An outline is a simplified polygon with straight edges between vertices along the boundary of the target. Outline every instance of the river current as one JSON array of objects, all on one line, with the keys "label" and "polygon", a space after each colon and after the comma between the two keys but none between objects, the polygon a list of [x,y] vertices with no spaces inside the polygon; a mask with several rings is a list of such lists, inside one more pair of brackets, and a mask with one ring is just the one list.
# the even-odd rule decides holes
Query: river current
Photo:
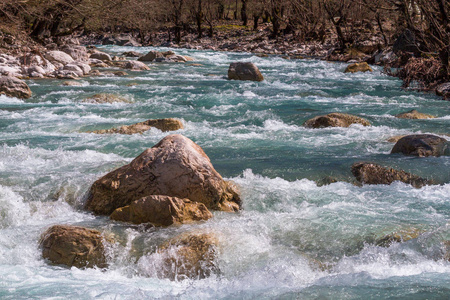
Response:
[{"label": "river current", "polygon": [[[194,57],[193,63],[153,63],[149,71],[131,72],[125,77],[106,76],[81,78],[81,87],[62,86],[62,80],[43,79],[27,81],[33,92],[33,97],[25,101],[0,95],[0,299],[339,299],[448,299],[450,295],[450,262],[444,258],[445,246],[443,242],[450,240],[450,156],[420,158],[389,154],[394,144],[387,141],[390,137],[416,133],[433,133],[448,138],[450,121],[449,102],[432,95],[401,89],[401,81],[383,74],[377,66],[372,73],[343,74],[346,64],[312,60],[286,60],[280,57],[263,58],[250,54],[175,49],[175,53]],[[95,180],[110,171],[125,164],[169,134],[153,129],[143,134],[127,135],[100,135],[84,132],[165,117],[174,117],[183,120],[186,129],[175,132],[187,136],[202,147],[216,169],[225,179],[233,181],[240,187],[244,209],[238,213],[213,212],[214,217],[206,222],[156,229],[124,225],[82,210],[87,190]],[[50,265],[42,259],[39,244],[40,235],[49,227],[56,224],[71,224],[95,228],[107,235],[114,235],[118,241],[109,251],[109,268],[105,270],[68,268]],[[217,262],[221,274],[198,280],[171,281],[157,276],[154,249],[162,241],[186,231],[215,233],[219,241]],[[433,179],[439,184],[418,189],[398,181],[390,185],[354,185],[350,166],[359,161],[374,162]],[[306,129],[302,125],[307,119],[331,112],[351,113],[368,119],[373,126],[353,125],[348,128]],[[226,77],[229,64],[235,61],[250,61],[257,65],[265,77],[263,82],[228,81]],[[423,232],[418,238],[386,247],[377,246],[373,241],[387,234],[413,228]],[[129,99],[130,103],[100,104],[86,103],[82,100],[99,92],[114,93]],[[438,117],[434,119],[414,120],[397,119],[393,115],[413,109]],[[101,50],[114,54],[132,50],[144,53],[153,48],[101,46]],[[328,177],[338,181],[324,185]]]}]

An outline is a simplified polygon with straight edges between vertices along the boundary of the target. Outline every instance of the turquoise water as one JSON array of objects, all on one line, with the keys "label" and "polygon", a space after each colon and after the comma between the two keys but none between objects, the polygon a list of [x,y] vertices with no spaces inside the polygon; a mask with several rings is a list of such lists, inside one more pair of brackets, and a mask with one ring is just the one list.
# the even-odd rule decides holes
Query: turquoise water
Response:
[{"label": "turquoise water", "polygon": [[[27,81],[35,95],[27,101],[0,96],[0,299],[37,298],[44,299],[160,299],[383,299],[387,298],[430,299],[450,298],[450,262],[443,259],[444,246],[441,241],[450,240],[450,156],[422,158],[388,154],[394,145],[386,140],[393,136],[417,133],[449,134],[450,114],[449,103],[431,95],[402,90],[400,81],[385,75],[377,67],[373,73],[344,74],[345,64],[311,60],[285,60],[278,57],[260,58],[253,55],[176,49],[177,53],[195,58],[195,64],[150,64],[151,71],[131,72],[125,77],[85,77],[80,87],[61,86],[62,81],[45,79]],[[97,135],[84,132],[165,117],[176,117],[183,121],[186,128],[177,132],[190,138],[203,148],[220,174],[240,185],[244,210],[236,214],[214,212],[214,218],[202,223],[158,229],[125,226],[83,211],[84,195],[94,181],[109,171],[125,164],[169,134],[153,129],[141,135]],[[109,250],[110,269],[70,269],[49,265],[41,258],[38,243],[41,232],[53,224],[71,224],[92,227],[114,236],[118,242]],[[157,277],[158,256],[152,252],[161,241],[186,231],[211,232],[219,238],[218,264],[222,273],[206,279],[175,282]],[[417,189],[402,183],[359,187],[352,184],[351,165],[358,161],[372,161],[433,179],[440,184]],[[336,111],[356,114],[370,120],[372,127],[354,125],[349,128],[309,129],[302,127],[303,122],[314,116]],[[226,77],[229,63],[234,61],[251,61],[260,68],[266,80],[262,82],[228,81]],[[373,245],[375,238],[387,233],[413,227],[423,230],[419,238],[385,248]],[[83,99],[99,92],[116,93],[129,99],[131,103],[101,104],[83,103]],[[419,120],[396,119],[393,115],[413,109],[435,115],[437,119]],[[100,48],[114,54],[132,50],[146,53],[150,48],[109,47]],[[317,184],[328,176],[340,181],[327,185]]]}]

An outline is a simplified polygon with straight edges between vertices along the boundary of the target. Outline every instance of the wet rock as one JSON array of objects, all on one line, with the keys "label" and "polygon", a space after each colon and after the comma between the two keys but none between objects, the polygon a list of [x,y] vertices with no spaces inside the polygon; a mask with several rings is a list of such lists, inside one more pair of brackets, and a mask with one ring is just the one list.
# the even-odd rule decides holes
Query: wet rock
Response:
[{"label": "wet rock", "polygon": [[135,134],[142,133],[149,130],[153,127],[158,129],[164,132],[169,131],[173,131],[185,128],[184,127],[183,123],[179,120],[171,118],[164,119],[152,119],[142,122],[137,123],[132,125],[125,125],[118,128],[109,129],[103,130],[99,130],[90,132],[90,133],[105,134]]},{"label": "wet rock", "polygon": [[84,74],[83,70],[78,66],[74,64],[68,64],[64,66],[63,70],[70,71],[74,72],[77,76],[83,76]]},{"label": "wet rock", "polygon": [[100,104],[109,103],[121,103],[119,102],[126,103],[130,103],[131,101],[121,96],[113,94],[105,93],[98,93],[100,94],[96,94],[91,97],[84,99],[83,102],[88,103],[96,103]]},{"label": "wet rock", "polygon": [[395,115],[395,117],[405,119],[426,119],[435,118],[437,117],[427,114],[421,113],[416,110],[410,110],[412,111],[402,113]]},{"label": "wet rock", "polygon": [[123,71],[116,71],[112,73],[116,76],[120,76],[119,77],[130,75],[129,74]]},{"label": "wet rock", "polygon": [[394,146],[391,152],[392,154],[397,153],[402,153],[406,155],[417,156],[421,157],[434,156],[439,156],[444,155],[445,151],[447,148],[447,140],[443,138],[434,135],[426,134],[420,134],[416,135],[408,135],[401,138]]},{"label": "wet rock", "polygon": [[89,73],[90,76],[100,76],[103,74],[98,70],[91,70]]},{"label": "wet rock", "polygon": [[145,63],[138,61],[128,61],[124,66],[125,69],[129,69],[138,71],[143,70],[150,70],[150,69]]},{"label": "wet rock", "polygon": [[218,243],[214,236],[207,234],[184,234],[174,238],[159,247],[158,252],[162,257],[163,261],[160,272],[160,277],[168,278],[172,280],[195,279],[202,279],[219,273],[219,269],[216,263],[217,252],[216,248]]},{"label": "wet rock", "polygon": [[143,56],[139,57],[138,61],[146,61],[151,62],[155,60],[156,58],[160,58],[164,57],[162,53],[161,52],[152,50],[153,51],[150,51],[146,54]]},{"label": "wet rock", "polygon": [[128,205],[117,209],[109,216],[113,220],[134,223],[134,224],[149,223],[155,226],[169,226],[173,224],[180,224],[203,220],[207,220],[212,217],[212,215],[204,204],[193,202],[188,199],[182,199],[175,197],[157,195],[153,195],[134,201]]},{"label": "wet rock", "polygon": [[164,195],[181,198],[187,198],[194,202],[204,203],[207,208],[215,210],[234,211],[239,210],[240,198],[232,184],[223,180],[219,173],[213,167],[208,157],[200,147],[188,138],[178,134],[174,134],[166,137],[153,147],[146,150],[130,163],[107,174],[98,180],[91,186],[85,208],[97,214],[108,215],[118,208],[128,205],[134,201],[150,195]]},{"label": "wet rock", "polygon": [[263,75],[262,75],[257,66],[250,62],[235,62],[230,64],[228,72],[228,79],[233,80],[240,80],[259,81],[263,81],[264,79]]},{"label": "wet rock", "polygon": [[81,62],[76,61],[76,62],[72,63],[77,66],[82,70],[83,74],[84,75],[88,75],[90,73],[91,69],[91,68],[87,63]]},{"label": "wet rock", "polygon": [[399,243],[409,241],[407,240],[415,239],[419,237],[419,235],[423,233],[423,231],[413,227],[411,228],[404,229],[396,232],[392,232],[381,237],[377,238],[375,238],[375,245],[382,247],[388,247],[395,243]]},{"label": "wet rock", "polygon": [[126,57],[141,57],[142,55],[141,53],[134,51],[127,51],[129,52],[124,52],[122,55]]},{"label": "wet rock", "polygon": [[443,242],[444,246],[444,259],[448,261],[450,261],[450,240]]},{"label": "wet rock", "polygon": [[438,96],[442,96],[446,99],[449,99],[450,97],[450,82],[446,82],[446,83],[441,84],[436,87],[436,93]]},{"label": "wet rock", "polygon": [[318,116],[306,121],[303,125],[308,128],[312,128],[335,127],[348,127],[353,124],[360,124],[364,126],[370,126],[370,122],[360,117],[348,114],[342,113],[331,113],[326,115]]},{"label": "wet rock", "polygon": [[64,52],[55,50],[53,51],[49,51],[44,54],[44,57],[49,61],[54,64],[65,65],[69,64],[74,62],[74,59],[68,54]]},{"label": "wet rock", "polygon": [[43,258],[48,260],[54,264],[63,265],[70,267],[74,266],[78,268],[94,267],[98,267],[102,268],[107,267],[104,244],[103,239],[99,231],[76,226],[62,225],[55,225],[50,228],[42,235],[40,243]]},{"label": "wet rock", "polygon": [[110,55],[106,53],[97,51],[99,52],[95,52],[90,55],[90,58],[95,59],[97,59],[103,61],[112,61],[112,59]]},{"label": "wet rock", "polygon": [[397,135],[399,136],[394,136],[387,139],[387,142],[394,143],[395,143],[399,140],[405,136],[406,135]]},{"label": "wet rock", "polygon": [[400,181],[411,185],[417,188],[420,188],[425,185],[432,184],[434,183],[430,180],[424,179],[416,175],[411,174],[400,170],[396,170],[392,168],[386,168],[374,163],[363,163],[360,162],[353,164],[351,168],[352,174],[356,177],[357,181],[363,184],[385,184],[389,185],[395,181]]},{"label": "wet rock", "polygon": [[344,72],[345,73],[366,72],[368,71],[371,72],[373,71],[369,65],[365,62],[361,62],[363,63],[355,63],[348,65]]},{"label": "wet rock", "polygon": [[17,78],[13,77],[2,76],[1,78],[0,76],[0,94],[3,94],[9,97],[14,97],[22,99],[26,99],[31,97],[32,93],[30,89],[27,84],[23,81]]}]

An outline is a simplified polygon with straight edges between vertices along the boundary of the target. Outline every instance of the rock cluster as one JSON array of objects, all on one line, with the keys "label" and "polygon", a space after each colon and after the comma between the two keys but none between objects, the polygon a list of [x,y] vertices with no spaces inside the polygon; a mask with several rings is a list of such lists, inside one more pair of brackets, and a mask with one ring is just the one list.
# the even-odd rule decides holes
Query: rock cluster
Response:
[{"label": "rock cluster", "polygon": [[209,159],[200,147],[189,139],[181,135],[174,134],[166,137],[153,147],[146,150],[129,164],[107,174],[95,182],[90,189],[85,208],[97,214],[104,215],[110,215],[115,209],[126,206],[132,202],[151,195],[163,195],[181,198],[187,198],[194,202],[203,203],[208,209],[230,211],[235,211],[239,209],[240,199],[233,186],[222,178],[213,167]]},{"label": "rock cluster", "polygon": [[138,58],[138,61],[149,62],[185,62],[194,60],[191,57],[179,55],[176,54],[172,51],[161,52],[159,51],[153,50],[151,51],[150,51],[146,54]]}]

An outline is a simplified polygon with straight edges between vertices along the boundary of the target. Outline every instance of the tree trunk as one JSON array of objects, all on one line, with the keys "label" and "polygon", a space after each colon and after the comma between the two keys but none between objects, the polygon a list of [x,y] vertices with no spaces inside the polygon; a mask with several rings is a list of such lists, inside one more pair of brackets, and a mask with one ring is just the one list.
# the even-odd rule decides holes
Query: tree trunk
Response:
[{"label": "tree trunk", "polygon": [[242,2],[241,14],[241,18],[243,22],[243,26],[247,26],[248,24],[247,7],[247,0],[241,0]]}]

